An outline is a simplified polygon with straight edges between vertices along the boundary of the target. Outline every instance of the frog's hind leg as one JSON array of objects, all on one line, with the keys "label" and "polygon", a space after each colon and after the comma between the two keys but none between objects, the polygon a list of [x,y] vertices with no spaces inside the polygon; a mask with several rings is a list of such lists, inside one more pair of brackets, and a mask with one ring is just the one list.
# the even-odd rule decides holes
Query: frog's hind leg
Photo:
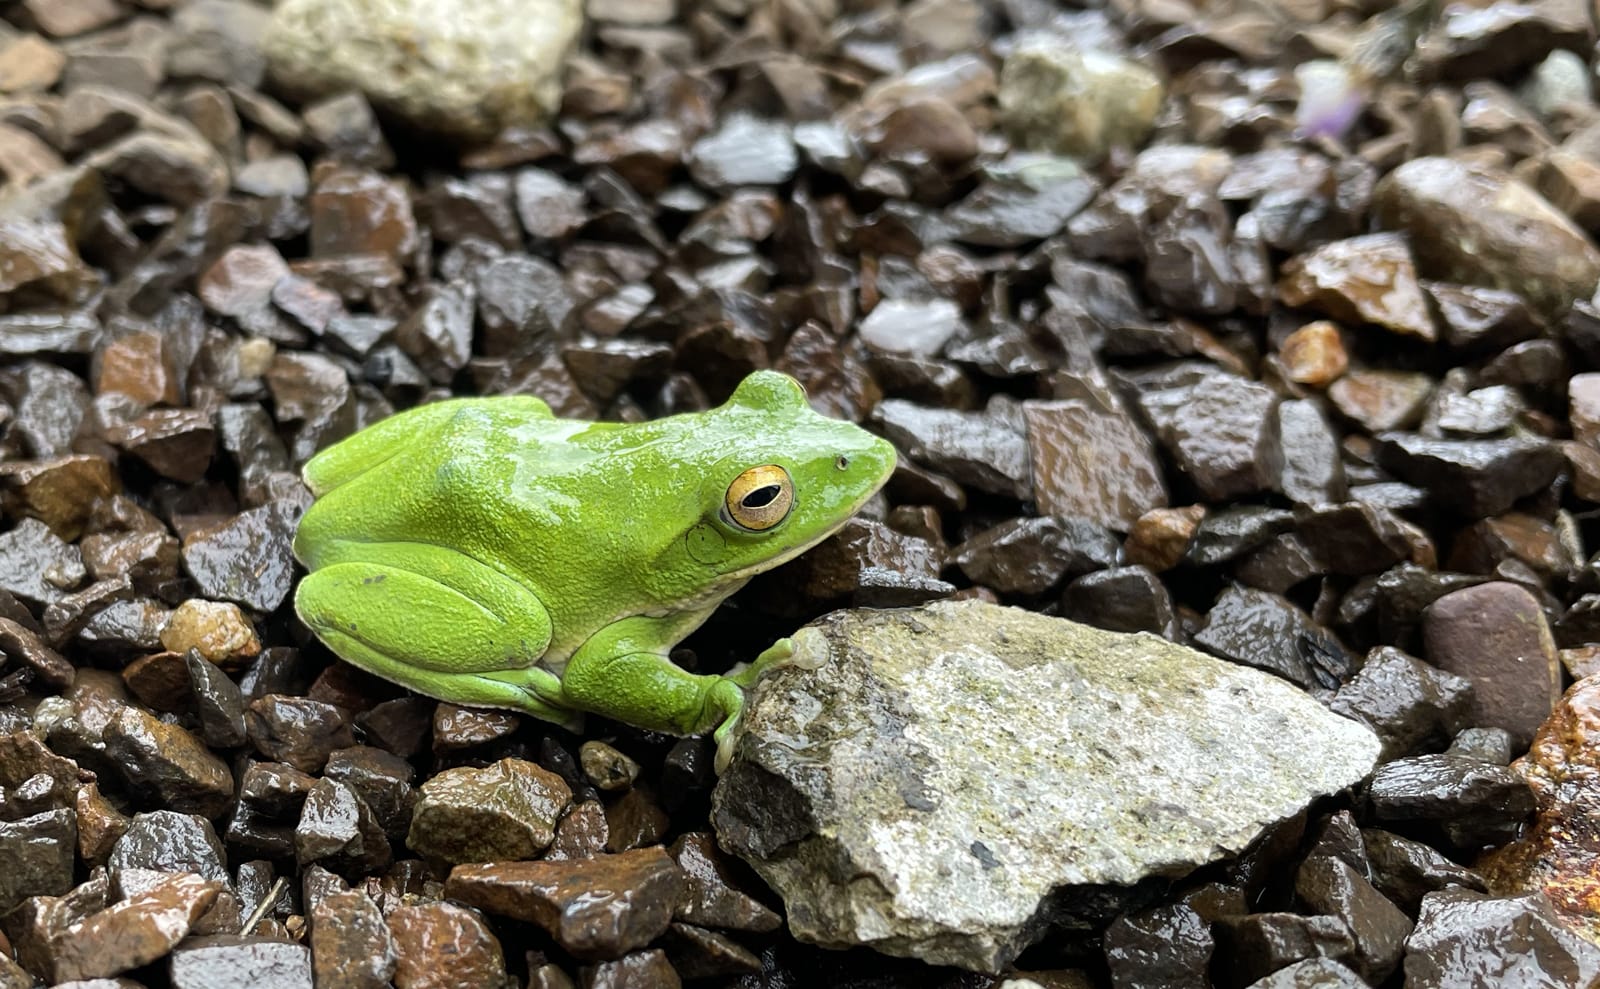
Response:
[{"label": "frog's hind leg", "polygon": [[527,588],[475,560],[442,547],[413,543],[366,543],[349,551],[362,558],[330,563],[303,578],[295,595],[296,612],[339,657],[362,669],[433,697],[465,705],[508,708],[573,728],[580,722],[574,710],[565,704],[560,678],[536,665],[549,642],[551,625],[542,604]]}]

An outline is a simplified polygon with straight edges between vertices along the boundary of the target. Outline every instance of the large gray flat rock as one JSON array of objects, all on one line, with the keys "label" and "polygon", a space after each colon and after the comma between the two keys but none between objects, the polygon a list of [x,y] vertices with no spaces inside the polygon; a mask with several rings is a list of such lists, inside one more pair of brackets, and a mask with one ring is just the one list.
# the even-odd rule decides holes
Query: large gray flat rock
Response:
[{"label": "large gray flat rock", "polygon": [[796,633],[796,662],[767,676],[754,692],[733,760],[714,794],[713,819],[721,844],[746,859],[784,897],[791,929],[802,940],[833,947],[865,944],[887,953],[997,973],[1045,930],[1054,893],[1083,884],[1130,885],[1148,876],[1177,876],[1243,849],[1269,826],[1370,773],[1381,743],[1367,727],[1338,716],[1281,679],[1145,634],[1116,634],[1014,608],[965,600],[902,610],[837,612]]}]

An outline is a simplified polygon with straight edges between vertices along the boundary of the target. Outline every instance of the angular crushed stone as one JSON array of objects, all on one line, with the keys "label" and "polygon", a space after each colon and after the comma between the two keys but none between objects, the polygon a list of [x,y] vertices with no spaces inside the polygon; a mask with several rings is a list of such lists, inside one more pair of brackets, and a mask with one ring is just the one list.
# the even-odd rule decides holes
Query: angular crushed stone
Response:
[{"label": "angular crushed stone", "polygon": [[831,947],[866,944],[886,953],[997,973],[1045,930],[1053,892],[1079,884],[1129,885],[1152,875],[1175,877],[1243,849],[1268,826],[1369,774],[1381,749],[1377,736],[1276,677],[1226,662],[1147,634],[1120,634],[982,601],[961,601],[900,610],[837,612],[796,633],[796,662],[765,677],[746,712],[736,753],[714,794],[713,819],[722,846],[742,856],[784,897],[791,931],[802,940]]}]

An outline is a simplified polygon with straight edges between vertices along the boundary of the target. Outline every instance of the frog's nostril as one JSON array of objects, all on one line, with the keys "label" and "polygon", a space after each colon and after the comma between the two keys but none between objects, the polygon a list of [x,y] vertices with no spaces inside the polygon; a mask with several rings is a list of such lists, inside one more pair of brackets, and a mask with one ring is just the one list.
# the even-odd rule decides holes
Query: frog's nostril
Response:
[{"label": "frog's nostril", "polygon": [[840,470],[844,470],[848,468],[850,464],[850,457],[843,455],[839,455],[836,460],[836,469]]}]

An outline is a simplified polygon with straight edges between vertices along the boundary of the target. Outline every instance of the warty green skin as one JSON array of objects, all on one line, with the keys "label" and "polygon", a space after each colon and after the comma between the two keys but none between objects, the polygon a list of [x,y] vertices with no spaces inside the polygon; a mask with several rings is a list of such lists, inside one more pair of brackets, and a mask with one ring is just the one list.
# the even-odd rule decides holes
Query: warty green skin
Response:
[{"label": "warty green skin", "polygon": [[[794,379],[768,370],[749,375],[723,407],[631,425],[558,419],[538,398],[518,396],[447,400],[396,414],[316,455],[303,468],[315,500],[298,525],[293,551],[309,572],[296,591],[296,612],[337,655],[360,668],[436,698],[467,705],[509,708],[575,728],[585,710],[652,730],[688,735],[716,729],[722,766],[748,689],[768,665],[788,658],[787,639],[728,677],[692,675],[668,661],[667,652],[753,576],[804,552],[841,527],[887,479],[896,461],[892,446],[853,424],[818,415]],[[793,481],[795,504],[784,521],[761,533],[733,523],[724,505],[729,484],[749,467],[781,465]]]}]

